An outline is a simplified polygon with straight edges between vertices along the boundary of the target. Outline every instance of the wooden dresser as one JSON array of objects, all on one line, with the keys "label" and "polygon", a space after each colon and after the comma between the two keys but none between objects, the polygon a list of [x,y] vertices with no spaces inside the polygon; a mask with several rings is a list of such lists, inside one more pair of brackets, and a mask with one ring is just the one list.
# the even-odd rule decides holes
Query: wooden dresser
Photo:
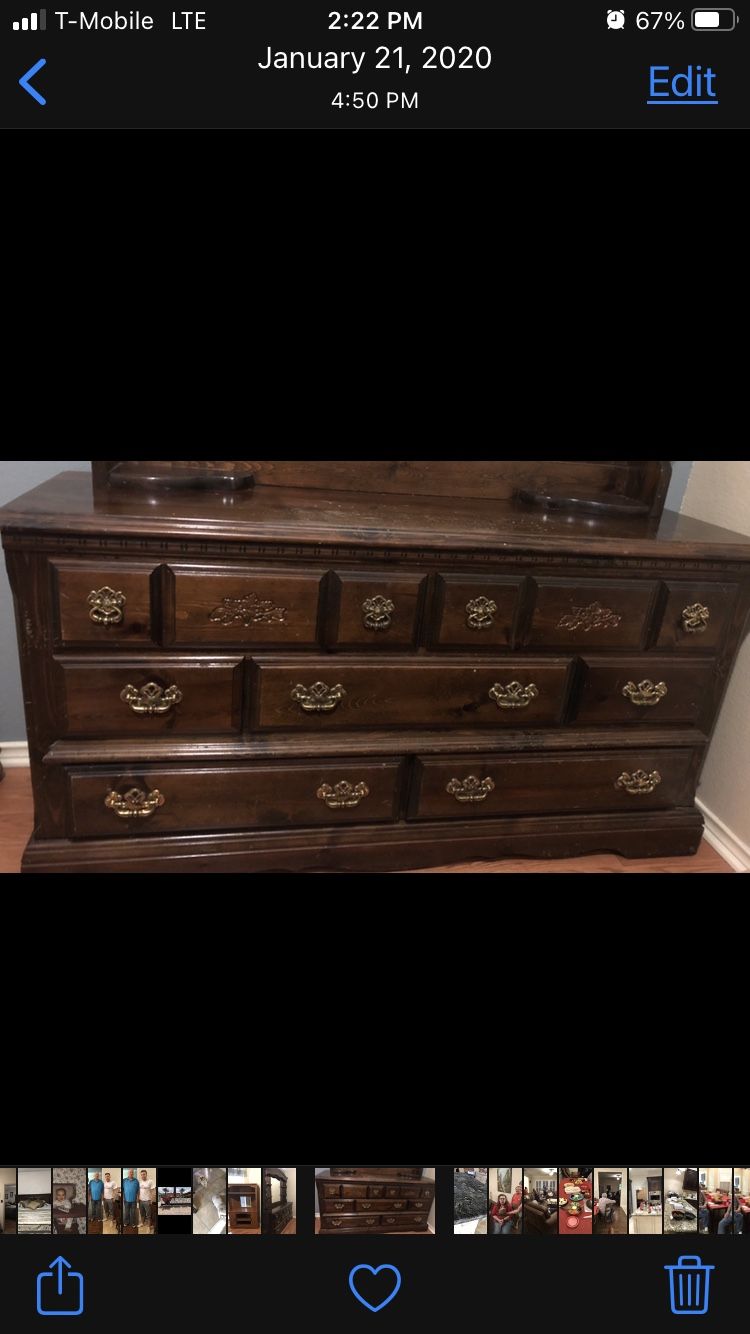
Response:
[{"label": "wooden dresser", "polygon": [[422,1167],[392,1168],[365,1168],[336,1168],[316,1176],[320,1215],[320,1232],[326,1233],[427,1231],[429,1215],[434,1196],[434,1181],[423,1177]]},{"label": "wooden dresser", "polygon": [[702,818],[693,800],[706,747],[746,625],[750,600],[750,539],[661,511],[668,465],[647,465],[633,484],[635,464],[253,463],[230,489],[117,485],[110,475],[63,474],[0,511],[17,619],[35,802],[35,829],[22,865],[29,872],[397,870],[503,856],[564,857],[605,850],[631,856],[692,854],[701,842]]}]

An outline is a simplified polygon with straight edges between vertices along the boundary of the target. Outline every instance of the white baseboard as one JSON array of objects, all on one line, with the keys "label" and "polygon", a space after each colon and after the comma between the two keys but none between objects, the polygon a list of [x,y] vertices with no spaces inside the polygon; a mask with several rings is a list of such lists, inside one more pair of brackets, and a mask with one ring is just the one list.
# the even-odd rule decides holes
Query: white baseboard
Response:
[{"label": "white baseboard", "polygon": [[29,758],[28,744],[24,741],[0,743],[0,760],[5,768],[27,767],[30,763]]},{"label": "white baseboard", "polygon": [[696,804],[704,815],[705,823],[705,837],[709,843],[736,872],[750,872],[750,847],[741,840],[710,810],[698,799]]}]

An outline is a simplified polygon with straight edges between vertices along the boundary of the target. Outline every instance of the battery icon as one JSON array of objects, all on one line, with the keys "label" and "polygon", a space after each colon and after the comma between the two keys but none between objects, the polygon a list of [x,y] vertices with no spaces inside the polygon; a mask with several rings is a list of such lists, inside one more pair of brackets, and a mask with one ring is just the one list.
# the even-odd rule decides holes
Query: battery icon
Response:
[{"label": "battery icon", "polygon": [[691,14],[691,25],[694,31],[708,32],[731,31],[736,27],[737,21],[736,11],[732,8],[723,7],[711,9],[692,9]]}]

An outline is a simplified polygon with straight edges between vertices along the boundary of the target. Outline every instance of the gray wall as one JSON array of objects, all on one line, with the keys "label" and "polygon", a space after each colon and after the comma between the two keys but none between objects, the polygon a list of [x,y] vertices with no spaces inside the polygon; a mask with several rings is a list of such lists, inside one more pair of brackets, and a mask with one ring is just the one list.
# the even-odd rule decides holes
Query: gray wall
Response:
[{"label": "gray wall", "polygon": [[[0,745],[5,741],[21,741],[26,736],[12,597],[3,558],[0,570]],[[4,505],[64,470],[90,470],[90,463],[86,461],[0,461],[0,505]]]},{"label": "gray wall", "polygon": [[[4,741],[19,741],[25,737],[25,728],[12,601],[3,560],[0,572],[0,746]],[[4,505],[65,469],[90,470],[88,461],[9,461],[0,463],[0,505]],[[679,510],[692,465],[692,461],[673,463],[674,474],[667,501],[668,508]]]}]

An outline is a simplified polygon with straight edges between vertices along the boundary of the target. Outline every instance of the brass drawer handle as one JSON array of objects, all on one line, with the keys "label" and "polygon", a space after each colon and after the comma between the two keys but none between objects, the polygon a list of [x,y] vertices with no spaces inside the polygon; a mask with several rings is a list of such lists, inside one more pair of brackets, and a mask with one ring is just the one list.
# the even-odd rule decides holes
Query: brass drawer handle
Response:
[{"label": "brass drawer handle", "polygon": [[479,597],[468,602],[466,606],[467,622],[467,627],[476,631],[492,627],[494,623],[494,615],[497,611],[497,605],[495,601],[486,597]]},{"label": "brass drawer handle", "polygon": [[509,709],[526,708],[540,694],[536,685],[532,683],[525,687],[519,681],[513,681],[505,686],[499,683],[495,683],[489,692],[489,696],[497,705],[501,709]]},{"label": "brass drawer handle", "polygon": [[702,634],[707,630],[710,617],[710,609],[698,602],[685,608],[682,613],[682,627],[688,633]]},{"label": "brass drawer handle", "polygon": [[395,604],[390,598],[380,595],[364,600],[362,607],[364,628],[376,631],[388,630],[392,623],[392,615],[395,610]]},{"label": "brass drawer handle", "polygon": [[346,694],[344,687],[340,683],[330,688],[326,683],[319,681],[306,688],[303,684],[297,684],[291,693],[292,700],[299,703],[304,712],[328,713],[333,711]]},{"label": "brass drawer handle", "polygon": [[668,688],[665,682],[654,683],[647,679],[637,685],[630,680],[624,687],[622,693],[627,698],[636,706],[649,707],[657,706],[668,693]]},{"label": "brass drawer handle", "polygon": [[108,586],[106,586],[98,590],[94,590],[88,595],[87,602],[90,608],[89,619],[95,624],[107,626],[121,624],[124,618],[123,608],[126,603],[126,596],[120,591],[116,591]]},{"label": "brass drawer handle", "polygon": [[387,1224],[393,1224],[397,1222],[396,1216],[391,1215],[384,1218],[384,1222]]},{"label": "brass drawer handle", "polygon": [[343,1226],[344,1220],[340,1219],[330,1219],[330,1223],[332,1227],[339,1227]]},{"label": "brass drawer handle", "polygon": [[463,780],[454,778],[447,783],[446,792],[461,803],[479,803],[485,801],[488,796],[495,788],[495,783],[490,777],[480,780],[476,775],[471,775]]},{"label": "brass drawer handle", "polygon": [[354,786],[344,779],[334,785],[324,784],[318,789],[316,794],[317,798],[324,801],[328,808],[333,810],[355,808],[360,804],[362,800],[370,795],[369,789],[365,783],[361,782]]},{"label": "brass drawer handle", "polygon": [[175,684],[166,689],[154,682],[150,682],[139,689],[129,683],[120,694],[120,699],[127,704],[136,715],[160,715],[168,713],[172,707],[182,701],[183,695]]},{"label": "brass drawer handle", "polygon": [[345,1202],[336,1202],[333,1207],[340,1212],[345,1209]]},{"label": "brass drawer handle", "polygon": [[413,1221],[416,1223],[420,1223],[424,1221],[425,1217],[424,1215],[414,1215]]},{"label": "brass drawer handle", "polygon": [[149,818],[157,809],[165,804],[165,797],[157,788],[149,793],[137,788],[132,788],[123,795],[111,790],[105,799],[105,806],[122,819]]},{"label": "brass drawer handle", "polygon": [[377,1218],[372,1217],[365,1220],[366,1226],[372,1226],[376,1225],[378,1221]]},{"label": "brass drawer handle", "polygon": [[361,1202],[361,1208],[364,1212],[372,1209],[372,1204],[365,1202]]},{"label": "brass drawer handle", "polygon": [[625,772],[616,780],[615,787],[619,789],[623,789],[631,795],[651,795],[661,783],[662,778],[658,771],[654,770],[649,774],[642,770],[638,770],[632,774]]}]

